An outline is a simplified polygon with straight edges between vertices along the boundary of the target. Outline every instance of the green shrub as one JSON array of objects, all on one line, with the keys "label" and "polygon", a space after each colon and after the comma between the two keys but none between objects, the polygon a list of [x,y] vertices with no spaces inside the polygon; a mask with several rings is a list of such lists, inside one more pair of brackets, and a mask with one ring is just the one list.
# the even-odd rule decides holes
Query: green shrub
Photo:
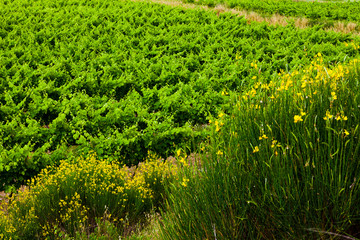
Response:
[{"label": "green shrub", "polygon": [[85,158],[80,158],[73,161],[62,161],[59,167],[49,167],[45,169],[29,183],[29,187],[17,194],[0,217],[0,230],[15,239],[46,239],[69,238],[83,239],[87,237],[111,236],[118,234],[117,237],[130,234],[134,225],[144,224],[145,214],[151,211],[154,206],[160,206],[164,199],[165,185],[174,180],[178,171],[176,165],[162,161],[155,155],[149,154],[147,160],[137,167],[129,168],[125,166],[121,167],[105,160],[98,160],[95,155]]}]

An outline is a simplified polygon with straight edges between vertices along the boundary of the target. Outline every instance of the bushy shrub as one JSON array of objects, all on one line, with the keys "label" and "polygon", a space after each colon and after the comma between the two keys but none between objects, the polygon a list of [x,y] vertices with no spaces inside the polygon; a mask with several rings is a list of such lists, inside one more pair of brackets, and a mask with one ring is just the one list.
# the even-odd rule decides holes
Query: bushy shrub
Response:
[{"label": "bushy shrub", "polygon": [[62,161],[59,167],[49,167],[45,169],[36,177],[29,182],[29,186],[24,190],[18,193],[7,207],[6,211],[1,211],[0,222],[0,228],[4,233],[0,236],[16,239],[46,239],[69,238],[85,239],[86,237],[113,236],[117,237],[129,234],[132,230],[133,225],[138,225],[144,223],[144,214],[152,211],[154,206],[160,206],[164,198],[164,185],[176,178],[177,168],[174,164],[160,160],[156,155],[150,154],[147,160],[137,167],[129,168],[125,166],[121,167],[105,160],[99,160],[94,154],[87,158],[82,158],[72,161]]}]

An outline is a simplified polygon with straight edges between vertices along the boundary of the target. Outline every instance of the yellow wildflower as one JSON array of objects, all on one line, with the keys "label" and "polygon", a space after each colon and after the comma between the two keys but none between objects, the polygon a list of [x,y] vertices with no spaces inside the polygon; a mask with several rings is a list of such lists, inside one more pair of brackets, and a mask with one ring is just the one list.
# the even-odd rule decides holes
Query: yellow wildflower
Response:
[{"label": "yellow wildflower", "polygon": [[257,69],[257,66],[256,61],[251,63],[251,67],[255,67],[253,68]]},{"label": "yellow wildflower", "polygon": [[294,118],[294,123],[296,123],[300,121],[303,121],[302,117],[299,115],[295,115]]},{"label": "yellow wildflower", "polygon": [[259,152],[259,147],[257,146],[256,145],[253,151],[253,153]]},{"label": "yellow wildflower", "polygon": [[252,97],[256,95],[256,91],[253,87],[250,92],[252,96]]},{"label": "yellow wildflower", "polygon": [[341,111],[339,115],[338,113],[337,116],[336,120],[340,120],[347,121],[348,119],[348,117],[344,115],[344,111]]},{"label": "yellow wildflower", "polygon": [[264,134],[258,138],[260,139],[258,140],[267,139],[269,138]]},{"label": "yellow wildflower", "polygon": [[181,164],[186,165],[186,157],[181,157],[179,161]]},{"label": "yellow wildflower", "polygon": [[334,101],[335,99],[336,101],[337,97],[335,92],[331,92],[331,94]]},{"label": "yellow wildflower", "polygon": [[334,116],[330,114],[329,110],[326,111],[326,116],[322,119],[327,120],[328,120],[332,118]]},{"label": "yellow wildflower", "polygon": [[182,186],[187,187],[187,183],[189,182],[189,179],[185,178],[183,178],[183,182],[181,184]]},{"label": "yellow wildflower", "polygon": [[228,95],[228,92],[225,90],[222,91],[222,96],[224,96]]},{"label": "yellow wildflower", "polygon": [[216,128],[216,132],[219,132],[220,130],[219,122],[216,120],[215,123]]}]

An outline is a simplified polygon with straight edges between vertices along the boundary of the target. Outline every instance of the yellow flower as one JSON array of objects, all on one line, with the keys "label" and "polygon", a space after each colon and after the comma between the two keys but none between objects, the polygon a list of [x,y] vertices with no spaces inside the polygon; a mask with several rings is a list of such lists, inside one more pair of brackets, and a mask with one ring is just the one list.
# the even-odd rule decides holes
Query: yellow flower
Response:
[{"label": "yellow flower", "polygon": [[299,115],[295,115],[294,118],[294,123],[296,123],[300,121],[303,121],[302,117]]},{"label": "yellow flower", "polygon": [[222,91],[222,96],[224,96],[229,95],[227,91],[225,90]]},{"label": "yellow flower", "polygon": [[344,134],[347,136],[350,134],[345,128],[344,130]]},{"label": "yellow flower", "polygon": [[271,148],[274,148],[276,146],[277,140],[273,140],[272,143]]},{"label": "yellow flower", "polygon": [[176,150],[178,151],[176,152],[178,157],[179,157],[181,153],[181,149],[178,149],[180,150]]},{"label": "yellow flower", "polygon": [[338,99],[337,98],[336,93],[335,92],[331,92],[331,94],[334,100]]},{"label": "yellow flower", "polygon": [[252,78],[254,81],[257,77],[258,76],[253,76]]},{"label": "yellow flower", "polygon": [[250,92],[252,96],[255,96],[256,95],[256,91],[253,87]]},{"label": "yellow flower", "polygon": [[189,179],[185,178],[183,178],[183,182],[181,184],[182,186],[187,187],[187,182],[189,182]]},{"label": "yellow flower", "polygon": [[216,128],[216,132],[219,132],[220,130],[219,122],[216,120],[215,123]]},{"label": "yellow flower", "polygon": [[220,155],[218,156],[223,155],[223,152],[220,150],[218,150],[217,155]]},{"label": "yellow flower", "polygon": [[253,153],[259,152],[259,147],[257,146],[256,145],[253,151]]},{"label": "yellow flower", "polygon": [[330,114],[329,110],[326,111],[326,116],[322,119],[327,120],[328,120],[332,118],[334,116]]},{"label": "yellow flower", "polygon": [[260,139],[258,140],[267,139],[269,138],[264,134],[258,138]]},{"label": "yellow flower", "polygon": [[342,114],[337,114],[337,116],[336,120],[340,120],[347,121],[348,119],[348,117],[344,115],[344,111],[339,112]]}]

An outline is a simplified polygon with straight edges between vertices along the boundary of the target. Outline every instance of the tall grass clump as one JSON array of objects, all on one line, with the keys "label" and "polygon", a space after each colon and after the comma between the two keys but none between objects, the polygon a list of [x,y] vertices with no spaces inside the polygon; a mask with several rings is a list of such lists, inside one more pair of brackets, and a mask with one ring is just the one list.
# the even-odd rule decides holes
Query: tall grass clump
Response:
[{"label": "tall grass clump", "polygon": [[80,158],[75,161],[62,161],[59,167],[49,168],[44,169],[36,178],[32,179],[27,188],[16,195],[1,213],[0,218],[0,239],[57,239],[61,238],[68,239],[99,239],[96,237],[108,237],[105,239],[117,239],[130,233],[145,224],[146,214],[162,204],[165,191],[165,185],[174,180],[178,171],[176,165],[159,160],[157,156],[150,154],[147,160],[137,167],[130,168],[98,159],[93,155],[87,158]]},{"label": "tall grass clump", "polygon": [[339,65],[327,69],[319,53],[311,65],[300,70],[287,73],[281,73],[272,80],[262,79],[261,74],[255,77],[259,80],[251,89],[235,99],[233,109],[226,113],[220,113],[218,118],[212,120],[213,130],[212,137],[206,150],[207,154],[201,161],[201,165],[185,186],[178,186],[169,197],[168,212],[164,212],[161,239],[327,239],[360,237],[360,193],[359,189],[360,171],[360,143],[359,139],[360,109],[360,85],[359,78],[360,63],[356,60],[347,65]]}]

